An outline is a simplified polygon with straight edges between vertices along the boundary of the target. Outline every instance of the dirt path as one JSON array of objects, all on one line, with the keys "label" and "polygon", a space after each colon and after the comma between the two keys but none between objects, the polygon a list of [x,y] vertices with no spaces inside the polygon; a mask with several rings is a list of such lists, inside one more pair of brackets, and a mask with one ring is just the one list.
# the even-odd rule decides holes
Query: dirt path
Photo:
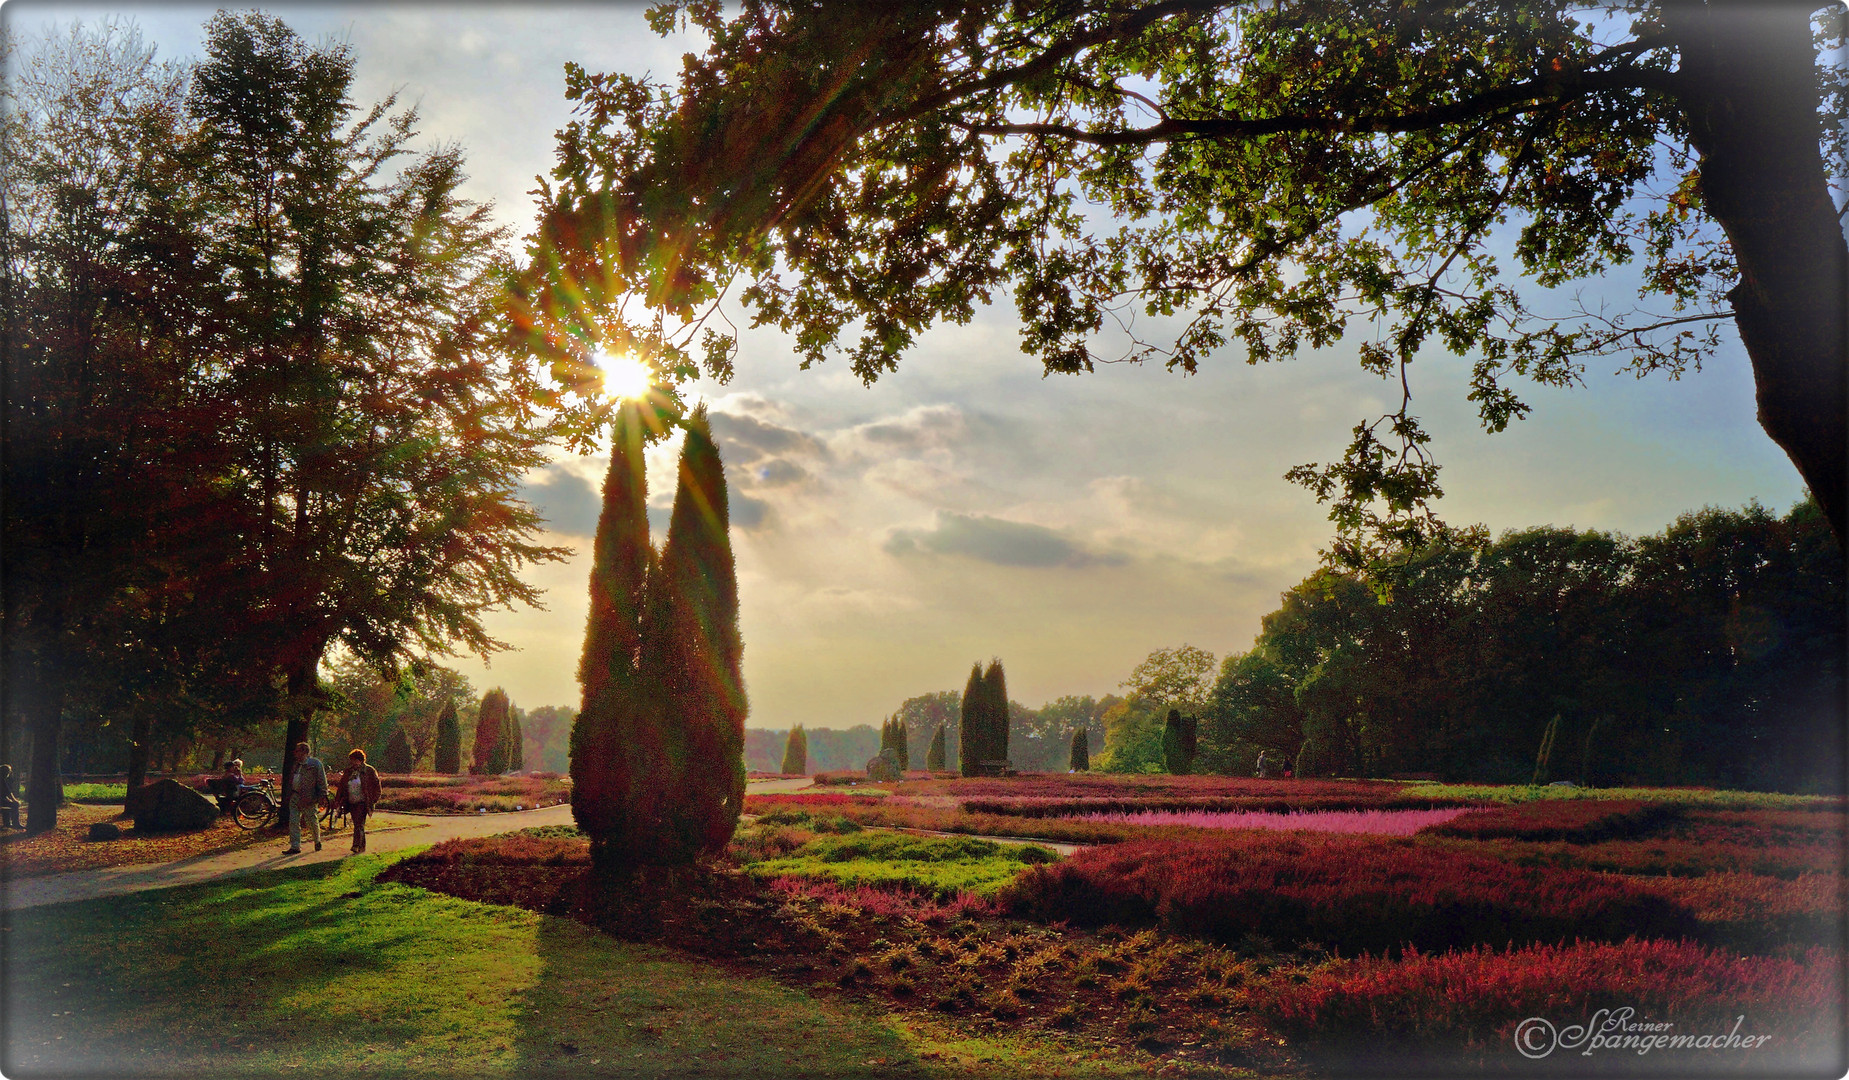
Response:
[{"label": "dirt path", "polygon": [[[286,837],[278,835],[274,840],[231,851],[203,854],[170,862],[111,867],[3,881],[4,911],[190,884],[227,877],[343,858],[350,853],[351,833],[346,829],[323,836],[323,850],[316,852],[305,835],[302,854],[285,855]],[[368,852],[386,852],[445,840],[493,835],[533,827],[574,823],[569,804],[533,810],[475,815],[418,815],[385,811],[376,812],[368,822]],[[807,778],[751,781],[747,790],[756,793],[796,791],[811,786]],[[1068,856],[1084,845],[1006,837],[975,837],[1001,843],[1042,845]],[[946,836],[965,835],[904,829],[897,831]]]},{"label": "dirt path", "polygon": [[[0,886],[7,910],[184,885],[244,874],[341,859],[350,853],[351,832],[345,829],[323,836],[323,850],[316,852],[306,835],[301,855],[283,854],[287,843],[285,835],[237,850],[204,854],[169,862],[108,867],[4,881]],[[385,852],[447,840],[492,835],[533,827],[574,823],[569,804],[533,810],[473,815],[428,815],[378,811],[368,820],[368,852]],[[752,781],[747,788],[751,792],[791,791],[810,786],[807,778]]]}]

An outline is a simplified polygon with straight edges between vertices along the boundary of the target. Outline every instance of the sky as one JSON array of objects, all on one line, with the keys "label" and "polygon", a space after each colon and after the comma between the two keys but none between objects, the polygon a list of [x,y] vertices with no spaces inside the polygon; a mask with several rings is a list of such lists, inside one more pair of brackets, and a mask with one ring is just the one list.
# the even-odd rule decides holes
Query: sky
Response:
[{"label": "sky", "polygon": [[[1313,495],[1281,478],[1290,466],[1340,457],[1355,423],[1378,415],[1398,391],[1358,368],[1353,340],[1285,363],[1251,367],[1230,348],[1189,378],[1154,367],[1104,366],[1091,375],[1043,377],[1038,362],[1020,353],[1011,306],[927,334],[896,373],[867,388],[840,362],[802,372],[789,342],[773,332],[744,332],[730,384],[695,383],[693,397],[708,402],[728,473],[752,727],[840,727],[877,722],[909,696],[961,687],[974,660],[1003,659],[1011,698],[1033,707],[1065,694],[1109,694],[1151,650],[1188,643],[1221,657],[1247,649],[1282,593],[1314,569],[1331,530]],[[1747,357],[1729,328],[1726,346],[1698,375],[1638,379],[1595,360],[1579,389],[1522,388],[1533,414],[1497,436],[1484,433],[1466,396],[1468,360],[1428,350],[1413,367],[1415,405],[1442,465],[1443,517],[1500,531],[1544,524],[1649,534],[1702,505],[1736,507],[1754,499],[1782,512],[1803,493],[1797,471],[1757,425]],[[570,120],[562,65],[672,78],[690,42],[655,37],[635,5],[270,5],[307,40],[346,39],[358,54],[354,99],[366,104],[395,92],[420,108],[420,147],[461,144],[469,162],[468,196],[494,203],[499,219],[524,234],[532,224],[535,177],[551,168],[554,132]],[[590,544],[607,457],[560,454],[524,488],[577,558],[530,569],[529,579],[546,590],[545,608],[492,613],[487,627],[513,650],[454,662],[480,690],[500,685],[520,707],[577,704],[575,672],[584,627]],[[212,6],[60,4],[14,0],[0,14],[15,33],[125,16],[168,58],[197,57]],[[665,511],[673,492],[672,444],[650,458],[651,502]],[[1629,306],[1635,291],[1618,280],[1582,282],[1589,300]]]}]

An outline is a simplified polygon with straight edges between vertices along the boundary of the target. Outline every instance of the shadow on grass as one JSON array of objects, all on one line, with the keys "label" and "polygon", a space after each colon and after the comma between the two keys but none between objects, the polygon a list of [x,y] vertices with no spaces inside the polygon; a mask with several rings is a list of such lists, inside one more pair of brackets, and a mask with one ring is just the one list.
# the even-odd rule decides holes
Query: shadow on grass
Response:
[{"label": "shadow on grass", "polygon": [[660,948],[623,942],[570,920],[548,917],[537,926],[538,971],[522,1013],[513,1071],[516,1075],[561,1076],[628,1074],[649,1076],[918,1077],[929,1075],[906,1038],[888,1018],[875,1012],[824,1001],[766,979],[735,975],[714,964]]}]

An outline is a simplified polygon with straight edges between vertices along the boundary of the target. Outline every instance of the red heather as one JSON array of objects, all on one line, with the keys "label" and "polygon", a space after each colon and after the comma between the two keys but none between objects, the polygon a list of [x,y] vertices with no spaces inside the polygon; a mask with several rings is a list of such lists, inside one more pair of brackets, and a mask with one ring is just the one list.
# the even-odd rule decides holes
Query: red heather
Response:
[{"label": "red heather", "polygon": [[1063,919],[1082,924],[1158,925],[1227,943],[1255,933],[1279,941],[1316,941],[1352,955],[1362,951],[1393,952],[1408,944],[1425,950],[1571,939],[1621,940],[1632,935],[1679,938],[1697,927],[1688,909],[1617,877],[1572,870],[1517,866],[1496,858],[1415,845],[1411,840],[1250,831],[1193,841],[1134,841],[1082,851],[1058,864],[1031,869],[1000,894],[1011,910],[1044,920]]}]

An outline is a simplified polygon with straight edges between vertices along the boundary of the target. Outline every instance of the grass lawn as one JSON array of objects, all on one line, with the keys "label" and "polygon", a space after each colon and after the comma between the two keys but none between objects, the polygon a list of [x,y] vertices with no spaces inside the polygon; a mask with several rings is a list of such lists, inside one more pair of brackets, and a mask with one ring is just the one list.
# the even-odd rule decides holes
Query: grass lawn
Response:
[{"label": "grass lawn", "polygon": [[380,869],[407,853],[393,853],[195,886],[10,912],[4,925],[8,977],[5,1073],[17,1077],[54,1074],[262,1076],[439,1075],[808,1075],[812,1076],[1105,1075],[1131,1071],[1128,1063],[1094,1060],[1054,1041],[1009,1036],[975,1039],[858,1005],[823,1001],[767,979],[741,977],[661,948],[624,943],[568,920],[373,881]]},{"label": "grass lawn", "polygon": [[887,833],[862,833],[841,837],[818,837],[785,857],[769,859],[750,865],[751,872],[759,877],[797,876],[830,878],[844,885],[907,885],[946,899],[964,891],[988,898],[1029,866],[1057,861],[1058,856],[1048,849],[1030,845],[1006,845],[970,838],[939,838]]}]

